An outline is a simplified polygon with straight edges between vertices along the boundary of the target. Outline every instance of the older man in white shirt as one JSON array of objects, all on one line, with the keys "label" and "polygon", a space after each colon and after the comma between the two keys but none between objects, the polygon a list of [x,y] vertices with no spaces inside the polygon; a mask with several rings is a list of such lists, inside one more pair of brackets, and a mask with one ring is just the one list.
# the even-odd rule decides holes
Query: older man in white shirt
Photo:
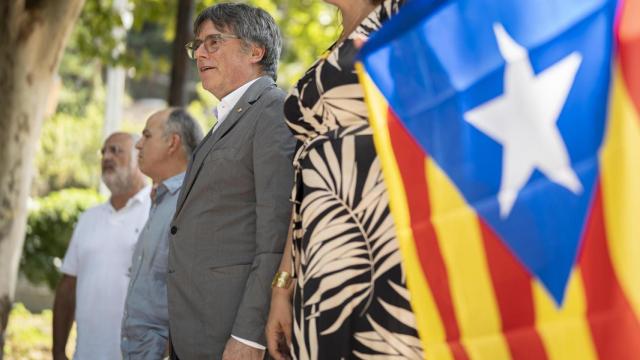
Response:
[{"label": "older man in white shirt", "polygon": [[129,282],[128,273],[135,244],[148,216],[150,205],[150,188],[145,185],[145,178],[137,166],[137,152],[134,146],[136,139],[133,135],[125,133],[115,133],[107,138],[102,149],[102,179],[111,192],[110,201],[89,209],[82,214],[77,223],[62,266],[63,277],[57,289],[54,306],[53,337],[53,356],[55,360],[67,359],[65,349],[74,317],[77,323],[77,338],[74,359],[109,360],[120,358],[120,332],[127,287]]}]

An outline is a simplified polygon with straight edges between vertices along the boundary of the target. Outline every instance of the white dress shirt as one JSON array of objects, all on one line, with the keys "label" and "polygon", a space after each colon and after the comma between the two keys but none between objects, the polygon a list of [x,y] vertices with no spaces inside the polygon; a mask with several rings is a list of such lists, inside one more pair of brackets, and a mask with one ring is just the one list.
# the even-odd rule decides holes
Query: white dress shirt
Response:
[{"label": "white dress shirt", "polygon": [[239,100],[253,83],[259,79],[257,78],[246,83],[229,94],[221,99],[219,103],[213,111],[217,119],[216,123],[212,129],[212,134],[219,127]]}]

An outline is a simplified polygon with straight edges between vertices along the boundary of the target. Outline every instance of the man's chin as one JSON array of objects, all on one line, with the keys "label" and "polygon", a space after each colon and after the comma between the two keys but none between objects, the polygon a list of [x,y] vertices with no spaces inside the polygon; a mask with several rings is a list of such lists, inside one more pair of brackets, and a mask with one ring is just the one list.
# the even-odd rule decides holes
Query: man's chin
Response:
[{"label": "man's chin", "polygon": [[203,88],[215,96],[219,100],[221,99],[219,98],[218,98],[220,91],[218,82],[213,80],[214,79],[210,79],[204,80],[203,78],[202,83]]},{"label": "man's chin", "polygon": [[122,183],[116,176],[102,176],[102,181],[105,185],[112,193],[117,192],[118,192],[123,188]]},{"label": "man's chin", "polygon": [[113,179],[113,178],[108,176],[108,175],[103,174],[101,177],[101,181],[106,185],[112,183]]}]

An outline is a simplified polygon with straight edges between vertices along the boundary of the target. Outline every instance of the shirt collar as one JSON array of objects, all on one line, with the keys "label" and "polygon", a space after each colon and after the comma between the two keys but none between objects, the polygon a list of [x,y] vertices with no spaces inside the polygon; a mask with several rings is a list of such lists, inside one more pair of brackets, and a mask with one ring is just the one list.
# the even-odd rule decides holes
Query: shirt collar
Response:
[{"label": "shirt collar", "polygon": [[178,191],[181,187],[185,176],[185,171],[174,176],[163,181],[162,180],[162,184],[166,187],[169,192],[173,194]]},{"label": "shirt collar", "polygon": [[220,101],[216,108],[214,110],[214,114],[217,118],[219,123],[223,121],[227,116],[231,110],[237,103],[240,99],[253,83],[257,81],[260,78],[256,78],[246,83],[224,97]]},{"label": "shirt collar", "polygon": [[126,209],[133,205],[135,203],[140,203],[144,204],[150,198],[151,186],[147,185],[140,190],[133,196],[127,200],[127,202],[124,207],[117,211],[113,206],[110,200],[107,201],[108,208],[111,213],[117,213]]},{"label": "shirt collar", "polygon": [[126,208],[135,202],[143,203],[144,202],[148,199],[150,195],[151,187],[152,186],[148,185],[144,187],[137,193],[131,198],[127,201]]}]

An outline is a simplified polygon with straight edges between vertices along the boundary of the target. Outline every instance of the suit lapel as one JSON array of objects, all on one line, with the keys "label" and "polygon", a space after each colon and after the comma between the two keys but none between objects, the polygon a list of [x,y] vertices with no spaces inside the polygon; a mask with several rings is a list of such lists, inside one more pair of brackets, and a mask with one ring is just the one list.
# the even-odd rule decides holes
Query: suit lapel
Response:
[{"label": "suit lapel", "polygon": [[233,129],[237,123],[267,89],[276,86],[270,77],[263,76],[250,86],[225,119],[213,133],[209,132],[195,151],[186,174],[185,180],[181,189],[174,218],[177,218],[202,167],[205,159],[215,146],[217,142]]},{"label": "suit lapel", "polygon": [[[184,199],[186,195],[186,184],[190,184],[189,188],[192,183],[194,175],[194,172],[192,171],[194,162],[197,154],[198,154],[199,150],[203,145],[203,144],[207,143],[212,134],[210,130],[206,135],[201,141],[196,148],[192,154],[188,165],[183,183],[180,190],[177,202],[177,210],[181,209]],[[177,215],[178,210],[175,214]]]}]

